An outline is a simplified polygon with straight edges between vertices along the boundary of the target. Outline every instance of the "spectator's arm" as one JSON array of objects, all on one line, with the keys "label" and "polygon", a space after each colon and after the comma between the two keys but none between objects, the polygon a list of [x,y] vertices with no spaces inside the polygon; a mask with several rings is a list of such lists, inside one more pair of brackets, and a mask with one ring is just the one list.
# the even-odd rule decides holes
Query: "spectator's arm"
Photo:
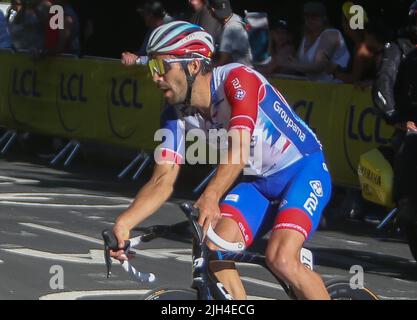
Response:
[{"label": "spectator's arm", "polygon": [[352,70],[350,73],[339,70],[336,65],[332,66],[334,67],[334,71],[332,72],[335,78],[340,80],[344,82],[345,83],[350,83],[350,84],[358,82],[362,79],[365,72],[366,67],[367,63],[367,58],[364,54],[364,53],[360,51],[356,53],[356,54],[353,61]]},{"label": "spectator's arm", "polygon": [[394,88],[401,60],[402,53],[398,45],[394,44],[389,44],[384,49],[381,63],[378,70],[377,76],[374,82],[372,90],[372,96],[374,105],[382,112],[382,114],[388,123],[396,123],[398,119],[396,113]]},{"label": "spectator's arm", "polygon": [[286,68],[288,59],[289,56],[293,56],[295,53],[294,47],[293,47],[289,45],[279,50],[279,53],[275,54],[271,56],[271,61],[267,64],[263,66],[259,66],[258,65],[257,70],[266,75],[269,75],[275,73],[282,73],[286,72]]}]

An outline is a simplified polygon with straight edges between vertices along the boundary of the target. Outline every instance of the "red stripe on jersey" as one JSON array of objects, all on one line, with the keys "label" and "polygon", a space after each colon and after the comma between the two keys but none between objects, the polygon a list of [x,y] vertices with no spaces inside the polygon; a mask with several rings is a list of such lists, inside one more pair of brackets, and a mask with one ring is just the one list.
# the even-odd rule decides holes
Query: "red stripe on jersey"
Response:
[{"label": "red stripe on jersey", "polygon": [[229,124],[229,128],[248,127],[252,135],[254,130],[258,114],[259,96],[260,90],[262,86],[262,81],[255,73],[247,71],[245,67],[238,67],[230,71],[225,81],[224,88],[226,98],[231,107],[231,119]]},{"label": "red stripe on jersey", "polygon": [[288,148],[291,144],[291,141],[288,139],[286,139],[286,141],[282,149],[281,154],[283,154]]},{"label": "red stripe on jersey", "polygon": [[307,240],[312,228],[312,224],[311,220],[305,212],[300,209],[295,208],[291,208],[283,211],[279,213],[275,221],[273,230],[275,231],[281,229],[289,229],[297,231],[304,235]]},{"label": "red stripe on jersey", "polygon": [[252,231],[246,220],[241,212],[236,208],[230,205],[226,204],[220,204],[220,209],[222,217],[231,219],[237,222],[238,225],[244,239],[246,246],[247,247],[248,247],[252,244],[253,240],[254,240]]}]

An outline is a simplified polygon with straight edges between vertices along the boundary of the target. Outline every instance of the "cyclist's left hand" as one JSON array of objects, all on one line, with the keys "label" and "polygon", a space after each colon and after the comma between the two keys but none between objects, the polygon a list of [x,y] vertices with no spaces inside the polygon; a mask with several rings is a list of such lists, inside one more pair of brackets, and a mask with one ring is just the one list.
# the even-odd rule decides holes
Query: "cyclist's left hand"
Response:
[{"label": "cyclist's left hand", "polygon": [[211,223],[213,230],[221,217],[221,214],[217,198],[204,193],[195,204],[194,206],[199,209],[199,216],[198,223],[202,226],[205,233],[206,233]]}]

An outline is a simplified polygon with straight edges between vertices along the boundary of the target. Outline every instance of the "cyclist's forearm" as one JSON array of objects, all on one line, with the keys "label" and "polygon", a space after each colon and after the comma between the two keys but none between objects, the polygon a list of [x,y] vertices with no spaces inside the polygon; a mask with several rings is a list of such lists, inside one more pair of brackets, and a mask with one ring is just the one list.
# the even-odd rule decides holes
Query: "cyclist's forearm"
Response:
[{"label": "cyclist's forearm", "polygon": [[150,181],[143,187],[137,195],[134,201],[124,213],[117,218],[116,223],[123,225],[130,230],[150,216],[160,208],[170,197],[173,191],[172,185],[166,183],[154,181]]}]

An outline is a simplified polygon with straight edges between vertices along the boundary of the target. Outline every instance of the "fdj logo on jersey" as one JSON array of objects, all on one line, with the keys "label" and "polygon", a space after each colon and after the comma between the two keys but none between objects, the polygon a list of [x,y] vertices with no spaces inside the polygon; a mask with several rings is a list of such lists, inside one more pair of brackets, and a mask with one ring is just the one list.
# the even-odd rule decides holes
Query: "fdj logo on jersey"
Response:
[{"label": "fdj logo on jersey", "polygon": [[38,81],[37,72],[34,70],[29,69],[22,71],[20,71],[16,69],[13,71],[12,82],[12,90],[13,94],[17,96],[31,97],[38,98],[42,96],[38,89],[37,84],[38,86],[37,79]]},{"label": "fdj logo on jersey", "polygon": [[318,198],[322,198],[324,194],[323,191],[322,185],[320,181],[316,180],[317,181],[310,181],[310,185],[313,191],[313,192],[310,193],[309,197],[306,201],[304,205],[304,207],[311,216],[313,216],[315,211],[316,211],[318,206],[319,202]]},{"label": "fdj logo on jersey", "polygon": [[84,103],[88,101],[84,93],[84,75],[72,74],[69,76],[62,74],[60,76],[60,99],[64,101],[78,102],[82,102]]},{"label": "fdj logo on jersey", "polygon": [[112,77],[111,92],[111,101],[113,105],[118,107],[121,106],[128,108],[137,108],[139,109],[143,107],[142,103],[139,102],[139,85],[137,80],[129,79],[119,80]]}]

